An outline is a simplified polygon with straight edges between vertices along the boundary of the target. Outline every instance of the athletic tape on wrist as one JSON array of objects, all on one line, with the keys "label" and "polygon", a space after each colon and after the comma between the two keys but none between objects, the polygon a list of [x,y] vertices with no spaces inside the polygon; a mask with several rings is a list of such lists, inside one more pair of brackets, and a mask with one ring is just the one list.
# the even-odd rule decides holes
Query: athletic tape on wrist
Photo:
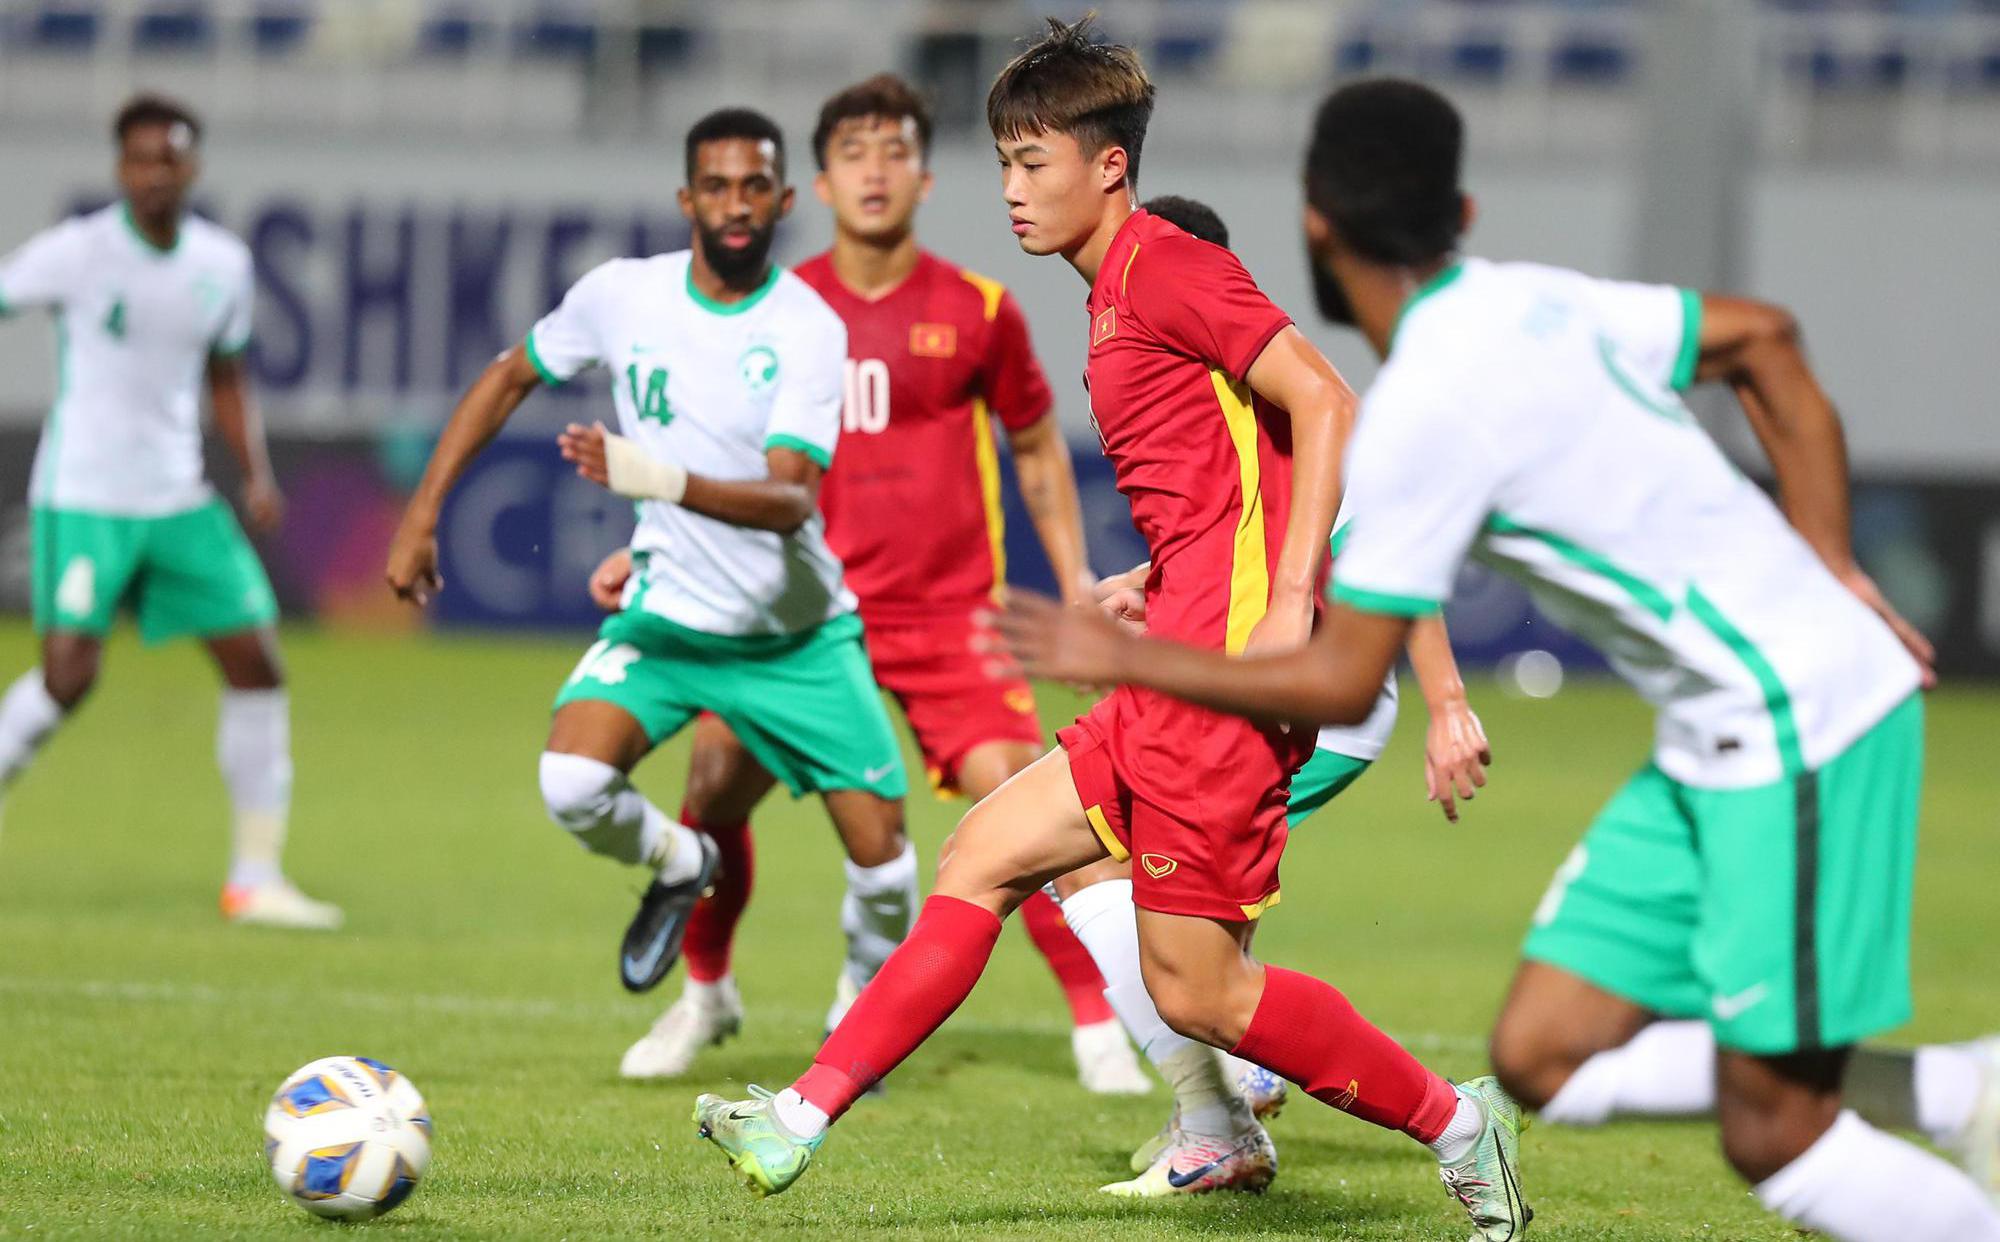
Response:
[{"label": "athletic tape on wrist", "polygon": [[661,461],[651,456],[629,439],[607,431],[604,435],[609,489],[616,494],[633,499],[652,499],[678,504],[684,496],[688,477],[687,470],[673,463]]}]

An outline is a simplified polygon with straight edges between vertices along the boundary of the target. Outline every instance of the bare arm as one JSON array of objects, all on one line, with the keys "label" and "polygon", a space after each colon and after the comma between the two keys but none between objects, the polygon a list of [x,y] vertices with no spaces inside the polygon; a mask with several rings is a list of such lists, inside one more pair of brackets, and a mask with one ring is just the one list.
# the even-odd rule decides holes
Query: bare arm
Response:
[{"label": "bare arm", "polygon": [[1485,766],[1492,758],[1480,721],[1470,706],[1442,615],[1418,619],[1410,625],[1406,648],[1430,716],[1426,742],[1426,799],[1437,802],[1449,821],[1458,821],[1457,800],[1470,800],[1485,783]]},{"label": "bare arm", "polygon": [[816,461],[799,450],[781,447],[766,449],[767,477],[753,480],[719,480],[686,472],[676,465],[648,458],[631,440],[618,441],[626,463],[637,461],[647,473],[673,480],[662,490],[627,489],[625,483],[613,488],[607,430],[600,424],[569,424],[558,438],[563,457],[574,464],[579,476],[622,495],[665,500],[709,517],[735,525],[788,535],[797,531],[815,513],[823,471]]},{"label": "bare arm", "polygon": [[1309,632],[1318,576],[1339,502],[1341,457],[1353,426],[1356,404],[1354,393],[1326,359],[1293,327],[1288,327],[1271,340],[1249,369],[1246,379],[1257,394],[1288,413],[1292,432],[1292,478],[1291,505],[1271,589],[1270,610],[1254,632],[1246,651],[1280,650],[1303,644]]},{"label": "bare arm", "polygon": [[1009,433],[1009,443],[1024,503],[1054,572],[1055,581],[1065,602],[1074,603],[1089,601],[1095,582],[1089,569],[1077,487],[1068,447],[1057,419],[1051,414],[1020,430]]},{"label": "bare arm", "polygon": [[1096,610],[1066,608],[1019,591],[994,623],[1025,673],[1083,684],[1130,684],[1144,686],[1221,711],[1265,721],[1310,724],[1356,724],[1368,716],[1411,626],[1408,618],[1361,612],[1337,603],[1307,646],[1278,654],[1242,658],[1162,640],[1132,637]]},{"label": "bare arm", "polygon": [[443,432],[393,538],[385,577],[398,597],[422,605],[443,585],[438,571],[435,526],[445,498],[472,459],[494,438],[523,399],[542,381],[522,346],[514,346],[490,363],[458,402]]},{"label": "bare arm", "polygon": [[1836,411],[1807,362],[1796,320],[1783,308],[1749,299],[1703,294],[1696,378],[1729,383],[1776,474],[1780,506],[1793,526],[1840,581],[1885,619],[1923,669],[1926,685],[1934,681],[1932,645],[1888,604],[1878,589],[1856,563],[1852,551],[1849,475],[1843,430]]},{"label": "bare arm", "polygon": [[263,533],[275,528],[282,516],[283,502],[270,461],[261,416],[251,396],[242,355],[211,355],[207,365],[206,377],[217,430],[242,471],[244,507],[252,529]]}]

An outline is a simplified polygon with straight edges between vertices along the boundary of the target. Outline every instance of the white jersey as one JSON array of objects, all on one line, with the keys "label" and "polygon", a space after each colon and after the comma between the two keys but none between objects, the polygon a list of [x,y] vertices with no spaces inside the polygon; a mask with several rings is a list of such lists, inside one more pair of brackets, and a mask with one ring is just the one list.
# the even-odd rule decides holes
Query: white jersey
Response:
[{"label": "white jersey", "polygon": [[1467,552],[1526,583],[1541,610],[1602,650],[1616,670],[1659,709],[1654,760],[1671,779],[1700,788],[1747,788],[1818,767],[1842,751],[1918,687],[1919,670],[1882,620],[1840,585],[1762,491],[1737,471],[1695,422],[1675,392],[1693,379],[1701,301],[1688,290],[1598,280],[1557,268],[1472,260],[1445,270],[1411,300],[1394,332],[1389,356],[1366,398],[1349,457],[1358,520],[1335,569],[1335,598],[1359,608],[1419,616],[1445,599]]},{"label": "white jersey", "polygon": [[[1315,749],[1373,762],[1384,752],[1395,725],[1398,712],[1398,688],[1396,671],[1392,668],[1386,677],[1383,688],[1370,715],[1357,726],[1324,726],[1316,736]],[[1330,542],[1330,554],[1337,562],[1352,527],[1351,507],[1344,494]]]},{"label": "white jersey", "polygon": [[[692,284],[690,250],[646,258],[612,260],[586,274],[527,336],[528,356],[547,381],[558,384],[595,365],[610,369],[619,431],[655,457],[717,481],[767,478],[767,449],[788,447],[830,466],[840,426],[846,353],[845,325],[810,287],[777,266],[763,287],[735,304],[706,299]],[[731,636],[797,633],[856,608],[856,599],[843,583],[841,564],[824,542],[824,521],[817,511],[791,536],[733,525],[663,502],[642,502],[633,540],[635,570],[622,602],[696,631]]]},{"label": "white jersey", "polygon": [[254,272],[249,251],[237,237],[198,216],[184,216],[174,248],[162,252],[138,233],[124,203],[46,229],[0,261],[0,311],[48,308],[56,315],[58,337],[57,396],[45,422],[31,478],[30,501],[37,506],[128,516],[163,516],[194,508],[211,498],[201,451],[201,388],[210,356],[239,354],[249,344]]}]

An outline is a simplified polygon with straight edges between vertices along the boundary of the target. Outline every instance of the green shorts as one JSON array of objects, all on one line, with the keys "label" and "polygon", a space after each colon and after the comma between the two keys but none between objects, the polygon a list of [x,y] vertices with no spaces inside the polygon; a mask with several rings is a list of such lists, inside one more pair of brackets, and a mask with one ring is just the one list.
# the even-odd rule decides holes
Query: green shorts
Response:
[{"label": "green shorts", "polygon": [[122,604],[135,612],[143,639],[151,643],[188,635],[209,637],[271,624],[279,614],[275,597],[262,565],[230,508],[218,498],[192,509],[163,517],[130,517],[37,506],[32,513],[32,596],[36,631],[65,630],[100,636],[107,632]]},{"label": "green shorts", "polygon": [[1306,764],[1293,778],[1287,810],[1288,828],[1296,828],[1319,809],[1343,791],[1371,766],[1371,761],[1356,758],[1328,750],[1316,749]]},{"label": "green shorts", "polygon": [[586,699],[615,704],[636,719],[656,746],[706,710],[721,718],[765,769],[784,782],[794,795],[858,788],[892,800],[906,796],[907,786],[900,749],[865,653],[862,624],[856,614],[843,614],[799,635],[741,636],[707,635],[643,611],[626,610],[610,617],[556,697],[555,708]]},{"label": "green shorts", "polygon": [[1923,743],[1923,703],[1913,695],[1824,767],[1764,786],[1735,790],[1699,789],[1676,783],[1649,764],[1613,798],[1563,865],[1535,913],[1523,956],[1559,967],[1662,1016],[1708,1018],[1721,1045],[1765,1055],[1847,1045],[1901,1024],[1910,1017],[1909,934]]}]

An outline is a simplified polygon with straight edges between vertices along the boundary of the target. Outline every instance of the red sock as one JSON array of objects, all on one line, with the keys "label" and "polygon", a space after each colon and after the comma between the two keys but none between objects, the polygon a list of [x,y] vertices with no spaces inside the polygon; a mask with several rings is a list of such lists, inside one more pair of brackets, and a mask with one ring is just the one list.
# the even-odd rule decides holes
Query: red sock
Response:
[{"label": "red sock", "polygon": [[1337,989],[1311,976],[1267,965],[1264,990],[1249,1027],[1233,1053],[1301,1085],[1314,1098],[1380,1126],[1401,1131],[1429,1145],[1451,1121],[1457,1105],[1453,1087],[1365,1019]]},{"label": "red sock", "polygon": [[690,818],[686,807],[681,808],[681,822],[716,841],[720,855],[720,866],[712,894],[700,901],[692,912],[683,942],[682,954],[690,980],[712,982],[729,974],[734,931],[749,900],[754,874],[754,850],[749,824],[713,825],[700,823]]},{"label": "red sock", "polygon": [[1085,947],[1068,927],[1057,903],[1044,892],[1036,891],[1020,909],[1023,925],[1034,944],[1047,961],[1063,990],[1075,1025],[1088,1025],[1113,1020],[1115,1015],[1103,995],[1106,984]]},{"label": "red sock", "polygon": [[960,1005],[981,975],[997,941],[1002,922],[991,912],[960,899],[935,895],[928,899],[905,941],[890,956],[818,1052],[813,1065],[792,1087],[806,1100],[836,1119],[864,1092],[920,1046]]}]

